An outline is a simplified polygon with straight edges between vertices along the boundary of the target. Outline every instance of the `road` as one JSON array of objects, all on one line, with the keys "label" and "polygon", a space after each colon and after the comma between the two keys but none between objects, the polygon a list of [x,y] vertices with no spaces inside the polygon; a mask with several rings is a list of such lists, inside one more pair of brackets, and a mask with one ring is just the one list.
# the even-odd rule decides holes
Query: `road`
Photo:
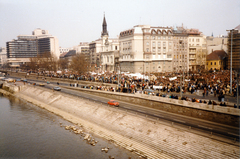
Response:
[{"label": "road", "polygon": [[[199,132],[208,136],[211,134],[218,138],[223,138],[231,140],[235,140],[239,143],[239,135],[240,133],[239,128],[221,124],[216,123],[194,118],[176,114],[167,112],[146,107],[122,101],[118,101],[120,102],[120,107],[115,109],[120,109],[125,111],[129,111],[135,114],[142,115],[140,116],[151,118],[152,120],[159,121],[163,122],[169,125],[173,125],[181,128],[190,130],[192,132]],[[104,107],[105,106],[108,106],[107,102],[111,99],[87,93],[74,89],[71,87],[66,83],[60,83],[60,87],[62,88],[61,92],[65,93],[82,98],[90,100],[94,102],[102,103]],[[47,85],[45,81],[45,88],[51,89],[55,86],[57,86],[57,82],[50,82],[52,83]],[[27,82],[33,82],[38,84],[44,82],[40,79],[36,80],[30,80]]]}]

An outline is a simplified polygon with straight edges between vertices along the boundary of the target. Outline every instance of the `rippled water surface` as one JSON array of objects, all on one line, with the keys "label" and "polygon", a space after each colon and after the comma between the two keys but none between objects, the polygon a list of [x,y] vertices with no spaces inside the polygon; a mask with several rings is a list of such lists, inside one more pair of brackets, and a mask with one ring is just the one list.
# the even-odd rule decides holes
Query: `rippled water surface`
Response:
[{"label": "rippled water surface", "polygon": [[[117,159],[132,158],[138,158],[136,155],[124,149],[120,148],[109,142],[105,140],[98,137],[94,136],[95,140],[99,141],[96,146],[92,146],[86,143],[80,135],[77,135],[64,129],[64,127],[60,127],[60,123],[63,123],[63,125],[73,125],[68,122],[63,120],[62,118],[31,104],[21,101],[15,98],[5,97],[0,94],[0,158],[62,158],[99,159],[105,159],[110,157],[108,156],[113,156]],[[105,147],[109,147],[110,148],[108,153],[102,152],[101,149]]]}]

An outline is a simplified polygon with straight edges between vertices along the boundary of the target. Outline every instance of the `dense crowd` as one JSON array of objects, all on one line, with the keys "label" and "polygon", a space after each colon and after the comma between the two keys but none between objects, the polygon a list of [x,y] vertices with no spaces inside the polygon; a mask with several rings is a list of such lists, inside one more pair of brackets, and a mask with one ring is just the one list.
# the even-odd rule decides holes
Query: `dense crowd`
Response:
[{"label": "dense crowd", "polygon": [[[209,73],[205,73],[185,74],[181,80],[182,75],[178,74],[168,74],[159,76],[155,75],[149,76],[145,75],[145,78],[138,78],[122,73],[119,78],[118,75],[113,73],[97,74],[88,74],[79,76],[74,74],[45,74],[46,76],[51,77],[66,78],[96,82],[100,82],[100,84],[89,86],[84,86],[92,89],[96,89],[100,90],[121,92],[132,93],[141,92],[139,93],[150,94],[165,97],[173,98],[178,99],[178,97],[171,94],[183,92],[183,97],[184,93],[188,92],[192,94],[194,93],[201,93],[202,96],[207,96],[210,94],[214,95],[218,100],[222,106],[227,105],[223,102],[226,95],[230,95],[236,97],[237,93],[237,84],[234,78],[232,80],[232,95],[230,92],[230,73],[227,69],[222,71]],[[207,102],[192,98],[182,97],[182,100],[193,101],[191,102],[208,103],[215,104],[214,102],[210,101]],[[107,86],[102,83],[117,84],[113,86]],[[172,77],[176,77],[173,81]],[[234,72],[232,77],[235,77]],[[182,87],[180,86],[183,82]]]}]

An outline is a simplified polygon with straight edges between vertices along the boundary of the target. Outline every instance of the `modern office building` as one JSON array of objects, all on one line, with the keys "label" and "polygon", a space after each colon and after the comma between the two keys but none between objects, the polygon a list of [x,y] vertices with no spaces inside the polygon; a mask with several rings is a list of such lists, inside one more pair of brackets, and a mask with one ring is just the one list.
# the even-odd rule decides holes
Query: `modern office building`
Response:
[{"label": "modern office building", "polygon": [[7,49],[7,54],[8,62],[11,67],[19,67],[23,64],[27,62],[29,62],[30,58],[37,57],[38,55],[42,55],[46,53],[50,53],[57,58],[59,58],[60,53],[59,49],[58,40],[57,38],[49,34],[47,30],[37,29],[35,29],[32,33],[32,35],[19,35],[18,38],[13,40],[6,43]]},{"label": "modern office building", "polygon": [[238,25],[238,26],[229,32],[228,37],[228,57],[227,68],[230,69],[231,67],[231,57],[232,59],[232,70],[236,70],[240,75],[240,25]]}]

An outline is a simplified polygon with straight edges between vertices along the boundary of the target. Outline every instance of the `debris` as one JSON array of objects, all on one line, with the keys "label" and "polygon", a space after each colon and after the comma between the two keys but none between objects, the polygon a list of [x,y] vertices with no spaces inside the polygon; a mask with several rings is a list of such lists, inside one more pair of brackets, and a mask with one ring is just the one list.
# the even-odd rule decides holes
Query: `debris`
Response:
[{"label": "debris", "polygon": [[110,148],[102,148],[102,151],[106,151],[104,152],[107,153],[109,149]]}]

